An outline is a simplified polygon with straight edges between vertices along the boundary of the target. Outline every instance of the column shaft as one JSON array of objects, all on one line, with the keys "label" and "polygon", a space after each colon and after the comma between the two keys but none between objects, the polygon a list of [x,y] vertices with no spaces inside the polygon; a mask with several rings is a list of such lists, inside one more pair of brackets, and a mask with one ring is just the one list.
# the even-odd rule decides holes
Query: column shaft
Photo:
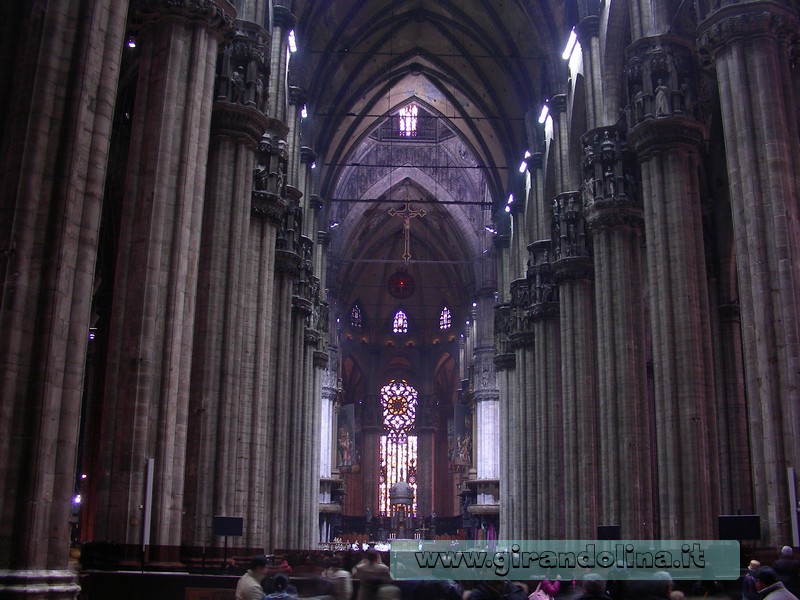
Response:
[{"label": "column shaft", "polygon": [[127,177],[115,287],[106,382],[104,425],[104,454],[112,460],[100,476],[109,477],[107,502],[97,510],[97,537],[132,545],[141,543],[146,459],[155,458],[151,545],[170,548],[170,560],[175,559],[180,545],[188,403],[200,236],[218,36],[231,18],[211,2],[198,14],[184,6],[154,1],[143,4],[145,22],[139,39],[142,52]]},{"label": "column shaft", "polygon": [[729,178],[741,308],[741,319],[756,512],[762,516],[762,543],[778,544],[789,538],[786,466],[797,466],[800,455],[797,442],[800,430],[800,316],[796,299],[800,296],[800,227],[798,211],[800,152],[786,38],[796,27],[797,15],[782,3],[766,1],[723,7],[700,24],[701,43],[710,49],[717,72]]},{"label": "column shaft", "polygon": [[[7,585],[8,597],[29,597],[32,592],[71,598],[78,590],[72,574],[56,571],[68,566],[69,514],[72,508],[79,420],[101,210],[127,5],[104,0],[77,2],[50,1],[22,7],[18,12],[25,20],[14,25],[24,31],[15,59],[13,90],[6,111],[0,168],[0,362],[4,366],[0,388],[0,513],[4,519],[0,527],[0,589]],[[14,568],[26,571],[16,580]]]}]

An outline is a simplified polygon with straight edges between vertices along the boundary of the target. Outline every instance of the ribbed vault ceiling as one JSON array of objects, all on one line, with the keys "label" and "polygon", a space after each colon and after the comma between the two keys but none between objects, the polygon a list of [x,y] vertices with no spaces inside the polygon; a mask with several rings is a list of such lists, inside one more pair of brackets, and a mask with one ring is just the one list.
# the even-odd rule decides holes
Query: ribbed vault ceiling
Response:
[{"label": "ribbed vault ceiling", "polygon": [[[318,153],[319,192],[332,203],[329,215],[338,224],[333,234],[330,286],[337,289],[343,310],[356,299],[364,306],[371,323],[386,336],[392,313],[402,304],[414,324],[424,323],[415,342],[426,343],[438,336],[436,322],[440,306],[446,301],[461,324],[468,318],[471,295],[486,282],[490,236],[485,230],[492,212],[473,205],[444,204],[455,201],[503,203],[526,146],[526,120],[537,112],[562,61],[558,55],[566,37],[564,1],[556,0],[297,0],[295,4],[299,50],[292,58],[289,81],[307,90],[309,117],[304,123],[304,142]],[[374,161],[375,131],[412,99],[438,119],[442,119],[453,136],[444,149],[434,143],[437,165],[464,171],[457,177],[438,175],[419,162],[419,151],[410,158],[389,148],[391,170],[370,178],[367,185],[355,186],[347,182],[363,175],[352,171]],[[402,303],[387,294],[385,284],[403,251],[402,222],[387,216],[388,200],[402,199],[410,188],[412,197],[439,204],[424,204],[427,216],[412,222],[412,261],[407,267],[417,281],[418,293]],[[358,202],[341,203],[356,191]]]}]

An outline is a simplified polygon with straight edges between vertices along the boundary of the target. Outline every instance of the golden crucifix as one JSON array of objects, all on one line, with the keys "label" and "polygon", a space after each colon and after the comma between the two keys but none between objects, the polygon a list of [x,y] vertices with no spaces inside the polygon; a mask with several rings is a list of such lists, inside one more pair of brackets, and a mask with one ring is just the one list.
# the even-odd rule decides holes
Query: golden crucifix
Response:
[{"label": "golden crucifix", "polygon": [[424,217],[426,213],[424,209],[412,210],[410,207],[410,201],[406,200],[405,203],[405,208],[402,210],[398,210],[394,208],[389,209],[388,214],[393,217],[397,216],[403,219],[404,251],[402,256],[407,263],[410,259],[410,219],[416,217]]}]

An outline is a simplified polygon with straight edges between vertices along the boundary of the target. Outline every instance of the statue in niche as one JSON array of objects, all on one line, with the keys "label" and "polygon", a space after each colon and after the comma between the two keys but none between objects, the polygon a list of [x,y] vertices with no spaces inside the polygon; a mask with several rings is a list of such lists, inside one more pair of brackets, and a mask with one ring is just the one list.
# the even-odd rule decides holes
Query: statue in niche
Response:
[{"label": "statue in niche", "polygon": [[645,94],[637,85],[637,91],[634,96],[634,104],[635,120],[638,122],[643,120],[645,113],[644,98]]},{"label": "statue in niche", "polygon": [[244,91],[245,81],[243,71],[243,67],[240,67],[236,70],[232,72],[231,79],[231,96],[230,101],[233,103],[243,103],[244,99]]},{"label": "statue in niche", "polygon": [[264,108],[262,105],[263,92],[264,90],[263,79],[260,74],[253,85],[253,90],[252,105],[257,109],[263,112]]},{"label": "statue in niche", "polygon": [[604,174],[605,184],[606,197],[613,198],[616,194],[615,176],[611,166],[608,166]]},{"label": "statue in niche", "polygon": [[692,94],[691,88],[688,83],[684,82],[680,87],[680,92],[682,100],[683,108],[683,112],[688,115],[693,116],[694,114],[694,100]]},{"label": "statue in niche", "polygon": [[662,117],[671,115],[671,110],[669,102],[669,89],[663,82],[663,80],[659,79],[657,87],[655,89],[655,117]]}]

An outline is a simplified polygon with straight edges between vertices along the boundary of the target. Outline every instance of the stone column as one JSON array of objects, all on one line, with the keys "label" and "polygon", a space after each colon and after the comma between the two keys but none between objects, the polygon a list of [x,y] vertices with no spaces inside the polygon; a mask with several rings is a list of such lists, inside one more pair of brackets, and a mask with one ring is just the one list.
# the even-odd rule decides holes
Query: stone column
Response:
[{"label": "stone column", "polygon": [[292,0],[273,0],[273,27],[272,36],[273,40],[270,61],[272,74],[269,107],[269,115],[282,120],[287,120],[287,70],[289,49],[288,44],[288,33],[295,27],[296,17],[291,11]]},{"label": "stone column", "polygon": [[475,407],[474,421],[476,425],[475,451],[477,466],[477,476],[479,480],[498,480],[500,475],[499,441],[500,437],[499,408],[499,394],[497,376],[493,359],[495,352],[493,347],[494,337],[494,291],[488,287],[479,292],[476,299],[476,346],[474,364],[473,396]]},{"label": "stone column", "polygon": [[205,2],[199,9],[194,3],[147,0],[140,2],[142,25],[139,41],[141,57],[133,121],[110,332],[103,420],[103,481],[96,512],[95,537],[128,545],[136,558],[143,538],[146,459],[155,458],[150,561],[177,561],[181,539],[189,391],[200,238],[217,49],[221,36],[230,26],[233,9],[227,1]]},{"label": "stone column", "polygon": [[[427,389],[425,393],[419,393],[416,417],[417,452],[418,456],[417,465],[417,519],[428,518],[433,510],[433,465],[430,457],[434,457],[434,414],[433,397]],[[432,383],[431,377],[425,377],[425,388]]]},{"label": "stone column", "polygon": [[273,341],[273,329],[279,310],[275,299],[279,297],[275,287],[276,243],[278,229],[283,227],[288,202],[283,187],[285,168],[285,146],[282,139],[286,132],[286,125],[279,121],[270,119],[258,149],[251,197],[247,252],[245,257],[246,275],[242,314],[243,343],[240,388],[244,397],[239,418],[250,426],[247,435],[242,435],[237,444],[240,454],[250,456],[247,490],[241,495],[248,500],[241,513],[247,521],[245,546],[252,547],[272,548],[273,529],[271,519],[273,486],[275,479],[275,456],[272,436],[276,418]]},{"label": "stone column", "polygon": [[[628,141],[639,156],[647,243],[647,256],[655,383],[655,411],[658,471],[659,535],[667,539],[713,539],[719,508],[719,487],[713,369],[708,292],[700,200],[699,151],[705,136],[705,128],[695,117],[693,104],[687,105],[686,98],[696,95],[696,76],[693,64],[693,47],[679,38],[668,35],[639,39],[627,49],[629,89],[633,86],[653,98],[652,117],[630,110]],[[686,496],[685,489],[703,490],[705,501],[699,504]]]},{"label": "stone column", "polygon": [[[256,25],[238,22],[236,36],[219,58],[217,70],[218,92],[213,106],[200,257],[187,442],[185,495],[184,542],[196,546],[221,546],[224,539],[211,533],[213,515],[241,516],[250,513],[250,490],[262,487],[265,483],[251,480],[253,458],[252,451],[262,451],[262,445],[237,444],[237,440],[252,440],[253,417],[250,390],[242,386],[243,344],[245,317],[242,313],[247,291],[247,266],[253,175],[259,143],[268,126],[268,119],[260,110],[265,100],[256,88],[259,81],[269,80],[264,61],[266,32]],[[232,541],[239,546],[260,533],[249,518],[244,525],[249,533]]]},{"label": "stone column", "polygon": [[537,463],[534,437],[530,433],[534,424],[534,396],[532,388],[535,362],[533,323],[529,315],[530,295],[528,278],[523,278],[510,282],[510,301],[512,325],[510,332],[511,347],[514,351],[514,363],[516,367],[511,378],[507,419],[508,431],[506,437],[508,448],[508,462],[504,465],[509,471],[509,532],[514,536],[510,539],[538,539],[539,531],[538,526],[541,515],[536,495],[530,494],[528,486],[532,481]]},{"label": "stone column", "polygon": [[591,242],[585,218],[581,191],[561,193],[553,199],[552,244],[553,272],[558,288],[560,314],[563,423],[568,424],[570,430],[564,432],[562,443],[564,462],[564,511],[567,539],[592,539],[596,534],[597,521],[599,442],[597,435],[596,351],[593,270]]},{"label": "stone column", "polygon": [[379,395],[369,394],[365,397],[362,409],[363,422],[362,429],[363,434],[362,441],[362,485],[364,505],[361,510],[365,511],[369,509],[374,516],[381,514],[378,495],[380,466],[380,438],[383,432],[381,400]]},{"label": "stone column", "polygon": [[641,233],[643,214],[636,178],[635,156],[617,127],[600,127],[583,135],[584,209],[592,238],[595,278],[595,309],[597,328],[597,386],[600,452],[603,460],[598,461],[599,501],[597,518],[600,525],[620,525],[622,539],[651,539],[655,533],[654,512],[651,491],[654,487],[652,471],[652,409],[647,390],[644,307],[642,278]]},{"label": "stone column", "polygon": [[5,108],[0,175],[0,362],[3,366],[0,389],[0,548],[0,593],[9,598],[29,598],[38,593],[49,598],[74,597],[79,588],[67,566],[78,432],[98,236],[112,122],[128,4],[102,0],[67,2],[58,0],[20,6],[21,22],[14,24],[25,32],[14,56],[13,94]]},{"label": "stone column", "polygon": [[274,463],[273,468],[271,529],[272,533],[272,550],[291,547],[292,535],[289,520],[290,510],[299,502],[299,497],[292,497],[294,462],[299,446],[292,443],[297,437],[296,409],[294,402],[298,383],[295,367],[302,357],[304,333],[303,327],[298,326],[293,315],[293,299],[295,284],[299,277],[302,260],[300,253],[300,233],[302,229],[302,211],[299,207],[299,198],[294,187],[285,186],[284,190],[290,206],[285,216],[276,241],[275,286],[275,308],[273,326],[272,353],[276,358],[272,362],[271,377],[275,419],[272,437]]},{"label": "stone column", "polygon": [[722,2],[722,7],[710,13],[698,28],[701,42],[716,69],[726,147],[741,309],[742,337],[756,511],[762,518],[762,543],[776,545],[790,538],[788,514],[793,509],[788,502],[786,468],[800,464],[800,331],[800,317],[797,300],[800,295],[800,226],[798,214],[800,160],[795,100],[789,68],[788,38],[797,28],[797,15],[787,2],[765,0],[745,3]]},{"label": "stone column", "polygon": [[515,389],[514,378],[516,357],[511,344],[511,334],[513,330],[513,316],[511,304],[497,304],[494,309],[494,338],[495,338],[493,363],[497,374],[499,395],[498,407],[499,427],[499,440],[498,449],[499,453],[500,505],[500,524],[499,539],[519,539],[516,535],[515,523],[512,518],[512,499],[516,491],[512,488],[513,470],[509,468],[511,458],[509,441],[512,433],[511,410],[511,399]]},{"label": "stone column", "polygon": [[559,426],[563,418],[560,404],[562,396],[559,306],[559,299],[550,258],[551,239],[533,242],[528,248],[530,258],[527,276],[529,295],[529,303],[525,318],[529,323],[532,334],[532,356],[528,356],[527,379],[523,395],[527,424],[525,435],[528,439],[529,466],[523,488],[527,494],[540,482],[547,482],[548,494],[533,494],[536,510],[533,530],[538,537],[533,539],[564,539],[564,459],[562,450],[563,432]]}]

